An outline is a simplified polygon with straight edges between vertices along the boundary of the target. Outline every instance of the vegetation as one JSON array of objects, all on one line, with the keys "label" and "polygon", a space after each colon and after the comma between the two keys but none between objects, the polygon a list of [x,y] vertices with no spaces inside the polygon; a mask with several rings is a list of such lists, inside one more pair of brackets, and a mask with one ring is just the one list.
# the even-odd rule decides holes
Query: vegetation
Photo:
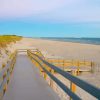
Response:
[{"label": "vegetation", "polygon": [[0,47],[5,47],[9,44],[12,43],[16,43],[16,41],[18,41],[22,39],[22,37],[21,36],[11,35],[0,35]]}]

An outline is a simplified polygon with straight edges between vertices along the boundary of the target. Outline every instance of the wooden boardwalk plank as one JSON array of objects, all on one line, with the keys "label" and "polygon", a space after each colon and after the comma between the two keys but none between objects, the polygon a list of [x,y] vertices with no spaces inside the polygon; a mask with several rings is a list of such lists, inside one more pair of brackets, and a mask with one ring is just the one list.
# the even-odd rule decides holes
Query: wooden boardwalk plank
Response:
[{"label": "wooden boardwalk plank", "polygon": [[10,84],[9,82],[8,88],[4,96],[3,100],[60,100],[58,96],[46,82],[43,78],[44,77],[40,76],[39,70],[35,67],[27,57],[26,55],[18,55],[16,65],[15,63],[15,67],[13,73],[11,77]]}]

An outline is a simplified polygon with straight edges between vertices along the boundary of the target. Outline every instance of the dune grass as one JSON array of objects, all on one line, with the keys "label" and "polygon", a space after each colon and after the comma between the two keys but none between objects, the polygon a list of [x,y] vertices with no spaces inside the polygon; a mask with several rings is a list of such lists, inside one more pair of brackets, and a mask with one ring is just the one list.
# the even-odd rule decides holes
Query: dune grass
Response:
[{"label": "dune grass", "polygon": [[12,43],[16,43],[16,41],[19,41],[23,38],[21,36],[11,35],[0,35],[0,48],[4,48],[5,47],[9,44]]}]

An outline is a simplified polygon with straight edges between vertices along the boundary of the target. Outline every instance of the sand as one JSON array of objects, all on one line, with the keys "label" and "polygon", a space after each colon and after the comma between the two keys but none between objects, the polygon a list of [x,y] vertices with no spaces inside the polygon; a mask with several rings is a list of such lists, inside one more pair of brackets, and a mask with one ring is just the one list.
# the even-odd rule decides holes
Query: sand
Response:
[{"label": "sand", "polygon": [[[32,49],[37,48],[43,53],[45,57],[50,58],[50,57],[52,58],[56,57],[56,58],[60,57],[58,58],[64,58],[70,60],[74,59],[76,60],[80,60],[85,61],[83,60],[89,61],[93,61],[95,63],[94,70],[94,75],[98,76],[96,77],[98,78],[100,74],[99,75],[100,69],[100,45],[85,44],[77,43],[66,42],[54,41],[49,40],[37,39],[27,38],[23,38],[22,40],[18,42],[9,49],[12,51],[15,49]],[[93,73],[92,75],[92,80],[93,78]],[[98,79],[99,81],[100,79],[100,78]],[[86,73],[85,75],[87,75]],[[87,81],[87,78],[86,79]],[[100,85],[99,86],[100,88]]]},{"label": "sand", "polygon": [[[100,65],[100,60],[99,62],[100,56],[100,45],[83,44],[78,43],[64,42],[54,41],[48,40],[36,39],[28,38],[24,38],[14,46],[18,49],[33,48],[37,48],[47,57],[51,56],[52,57],[57,57],[69,59],[82,60],[91,61],[95,62],[96,65]],[[94,70],[99,71],[100,70],[99,66]]]},{"label": "sand", "polygon": [[100,58],[100,45],[85,44],[77,43],[67,42],[53,41],[49,40],[37,39],[28,38],[24,38],[20,41],[19,41],[15,44],[10,45],[7,49],[12,52],[16,49],[32,49],[37,48],[43,53],[45,57],[50,58],[64,58],[70,60],[74,59],[76,60],[80,60],[85,61],[83,60],[89,61],[93,61],[95,64],[94,69],[94,73],[83,73],[79,76],[78,77],[98,87],[99,89],[100,87],[100,60],[99,62]]}]

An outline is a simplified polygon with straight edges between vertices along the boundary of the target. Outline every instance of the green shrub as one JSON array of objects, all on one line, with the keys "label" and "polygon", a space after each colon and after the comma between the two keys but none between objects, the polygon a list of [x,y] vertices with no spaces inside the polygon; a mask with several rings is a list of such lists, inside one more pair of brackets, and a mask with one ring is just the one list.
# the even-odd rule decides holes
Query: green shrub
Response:
[{"label": "green shrub", "polygon": [[5,47],[9,44],[12,43],[16,43],[16,41],[19,41],[23,38],[21,36],[11,35],[0,35],[0,47]]}]

